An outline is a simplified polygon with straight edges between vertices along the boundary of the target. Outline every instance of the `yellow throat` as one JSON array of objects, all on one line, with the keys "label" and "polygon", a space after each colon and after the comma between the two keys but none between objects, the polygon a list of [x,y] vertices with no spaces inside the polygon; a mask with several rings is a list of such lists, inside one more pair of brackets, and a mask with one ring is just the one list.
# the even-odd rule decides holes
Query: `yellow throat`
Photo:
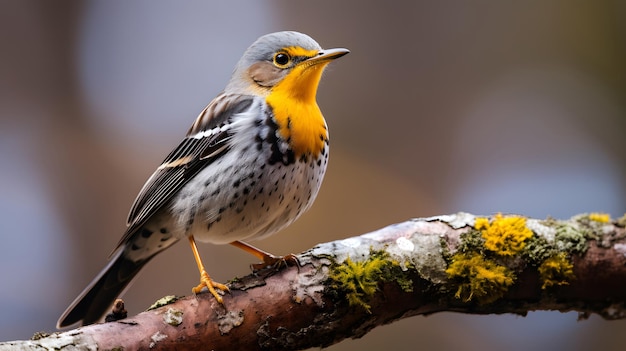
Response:
[{"label": "yellow throat", "polygon": [[318,157],[328,139],[328,134],[325,121],[316,101],[316,96],[318,85],[325,67],[330,61],[311,63],[305,61],[300,64],[296,65],[288,75],[274,87],[266,98],[266,102],[271,106],[282,137],[288,141],[297,160],[303,156],[311,155],[314,159]]}]

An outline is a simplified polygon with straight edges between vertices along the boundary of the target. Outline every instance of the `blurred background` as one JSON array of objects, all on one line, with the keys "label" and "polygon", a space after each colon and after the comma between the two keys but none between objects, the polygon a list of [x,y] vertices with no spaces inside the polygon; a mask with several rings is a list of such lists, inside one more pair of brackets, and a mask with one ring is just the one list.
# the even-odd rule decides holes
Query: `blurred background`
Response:
[{"label": "blurred background", "polygon": [[[348,47],[353,53],[330,65],[317,96],[330,128],[332,157],[325,182],[313,209],[288,230],[255,244],[276,254],[299,252],[318,243],[360,234],[411,218],[466,211],[486,215],[500,211],[538,217],[568,218],[581,212],[602,211],[620,217],[626,210],[626,2],[616,1],[527,1],[518,3],[491,1],[402,2],[362,1],[247,1],[223,3],[199,1],[22,1],[0,2],[0,268],[0,340],[28,338],[37,330],[53,331],[58,316],[99,271],[124,231],[127,212],[142,184],[183,135],[199,112],[225,85],[239,56],[260,34],[287,29],[308,33],[324,47]],[[526,316],[474,316],[450,313],[413,317],[375,330],[361,339],[344,341],[329,350],[378,350],[393,345],[394,350],[528,350],[619,350],[626,342],[626,321],[607,322],[596,316],[578,323],[576,313],[534,312]],[[130,313],[135,314],[166,294],[188,295],[199,277],[189,247],[183,242],[164,252],[148,265],[124,297]],[[212,276],[219,282],[246,274],[254,258],[234,248],[202,245],[201,252]]]}]

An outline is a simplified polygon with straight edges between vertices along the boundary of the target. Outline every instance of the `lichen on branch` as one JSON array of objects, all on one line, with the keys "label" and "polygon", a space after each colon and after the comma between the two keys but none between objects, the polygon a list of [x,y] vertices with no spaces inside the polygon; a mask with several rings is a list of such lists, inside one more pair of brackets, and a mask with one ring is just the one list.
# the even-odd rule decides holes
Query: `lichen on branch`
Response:
[{"label": "lichen on branch", "polygon": [[579,311],[582,317],[594,313],[608,319],[626,319],[626,215],[614,221],[607,215],[598,213],[578,215],[568,220],[534,219],[516,215],[475,216],[466,213],[410,220],[359,236],[321,244],[297,256],[300,265],[276,270],[272,268],[233,280],[221,305],[209,294],[162,300],[151,309],[132,317],[108,323],[92,325],[61,333],[54,333],[35,340],[0,343],[0,350],[56,349],[71,346],[77,349],[244,349],[248,350],[297,349],[328,346],[346,338],[360,337],[375,327],[414,315],[448,311],[485,314],[492,313],[514,313],[522,315],[532,310]]}]

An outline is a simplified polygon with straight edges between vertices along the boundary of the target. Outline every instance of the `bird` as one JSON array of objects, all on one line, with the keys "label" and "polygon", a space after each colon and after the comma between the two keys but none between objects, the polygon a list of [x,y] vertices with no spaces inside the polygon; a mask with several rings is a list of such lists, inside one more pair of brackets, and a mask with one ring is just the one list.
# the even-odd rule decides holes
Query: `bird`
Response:
[{"label": "bird", "polygon": [[64,312],[56,324],[59,329],[78,323],[86,325],[98,322],[113,302],[124,290],[142,268],[156,255],[181,240],[188,240],[200,273],[200,283],[191,290],[195,294],[207,289],[219,303],[223,303],[222,294],[229,292],[229,287],[210,278],[198,252],[196,241],[214,244],[231,244],[255,256],[263,262],[260,266],[276,265],[286,258],[272,255],[247,243],[274,234],[292,223],[311,207],[319,191],[329,158],[329,136],[326,122],[317,103],[316,95],[322,74],[330,62],[349,53],[345,48],[324,49],[308,35],[293,31],[282,31],[261,36],[247,48],[235,67],[226,88],[208,104],[192,124],[186,135],[148,179],[131,206],[127,221],[127,228],[105,267]]}]

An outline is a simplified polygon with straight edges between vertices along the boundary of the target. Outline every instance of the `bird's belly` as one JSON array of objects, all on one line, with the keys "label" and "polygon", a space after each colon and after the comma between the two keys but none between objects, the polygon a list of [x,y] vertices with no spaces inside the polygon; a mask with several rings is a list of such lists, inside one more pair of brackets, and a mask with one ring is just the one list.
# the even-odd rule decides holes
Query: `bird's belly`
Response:
[{"label": "bird's belly", "polygon": [[[258,239],[272,234],[293,222],[312,205],[320,187],[327,163],[327,158],[320,159],[297,160],[289,164],[277,163],[269,164],[265,158],[248,158],[240,153],[238,162],[234,163],[225,158],[200,173],[182,189],[174,199],[171,206],[179,231],[195,237],[198,241],[223,244],[239,240],[247,240]],[[225,166],[230,164],[239,164],[239,167]]]}]

